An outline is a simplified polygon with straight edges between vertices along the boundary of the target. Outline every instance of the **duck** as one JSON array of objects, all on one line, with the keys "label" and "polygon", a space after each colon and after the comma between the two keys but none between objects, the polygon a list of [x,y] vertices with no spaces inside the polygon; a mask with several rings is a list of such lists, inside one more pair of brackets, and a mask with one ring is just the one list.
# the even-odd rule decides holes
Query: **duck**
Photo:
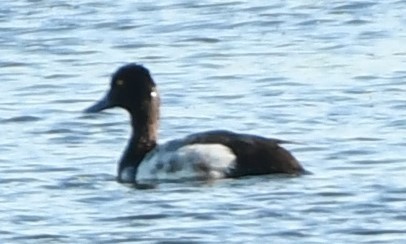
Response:
[{"label": "duck", "polygon": [[129,112],[132,129],[130,139],[117,167],[117,181],[121,183],[128,183],[142,185],[156,185],[162,182],[191,180],[208,181],[224,178],[240,178],[246,176],[251,176],[273,174],[300,175],[306,172],[297,159],[287,150],[280,145],[289,142],[282,140],[251,134],[239,133],[223,129],[199,132],[188,135],[183,138],[175,139],[162,144],[158,144],[158,127],[160,107],[160,98],[156,84],[147,68],[137,63],[130,63],[122,66],[112,75],[109,90],[105,96],[93,105],[85,109],[85,113],[95,113],[115,107],[121,108]]}]

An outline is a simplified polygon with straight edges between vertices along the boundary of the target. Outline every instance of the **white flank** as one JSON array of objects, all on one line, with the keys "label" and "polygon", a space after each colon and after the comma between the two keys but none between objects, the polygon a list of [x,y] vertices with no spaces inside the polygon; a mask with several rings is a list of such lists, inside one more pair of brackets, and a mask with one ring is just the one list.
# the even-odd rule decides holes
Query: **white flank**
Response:
[{"label": "white flank", "polygon": [[160,181],[166,181],[188,179],[208,180],[212,179],[223,178],[229,170],[235,167],[235,161],[236,157],[228,147],[220,144],[193,144],[180,147],[175,150],[170,150],[171,146],[169,145],[164,145],[157,148],[147,154],[143,161],[139,166],[137,171],[136,178],[137,183],[144,184],[157,183]]}]

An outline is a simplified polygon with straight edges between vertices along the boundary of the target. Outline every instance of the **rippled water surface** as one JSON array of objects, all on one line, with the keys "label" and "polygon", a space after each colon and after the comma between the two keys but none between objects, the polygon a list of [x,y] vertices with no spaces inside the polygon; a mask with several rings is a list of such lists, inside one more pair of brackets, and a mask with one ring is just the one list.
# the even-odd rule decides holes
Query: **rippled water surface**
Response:
[{"label": "rippled water surface", "polygon": [[[3,1],[0,7],[0,81],[0,134],[0,242],[5,243],[118,243],[122,242],[169,243],[272,243],[403,243],[406,239],[406,141],[406,0],[372,1],[215,1],[103,1],[56,1]],[[288,147],[312,174],[301,177],[265,176],[205,183],[163,184],[158,189],[138,190],[115,182],[116,163],[122,152],[129,134],[128,116],[123,111],[113,110],[97,115],[85,115],[81,111],[102,96],[107,87],[110,74],[119,66],[128,62],[140,62],[149,68],[159,86],[163,101],[160,140],[165,141],[203,130],[221,128],[264,135],[299,142]]]}]

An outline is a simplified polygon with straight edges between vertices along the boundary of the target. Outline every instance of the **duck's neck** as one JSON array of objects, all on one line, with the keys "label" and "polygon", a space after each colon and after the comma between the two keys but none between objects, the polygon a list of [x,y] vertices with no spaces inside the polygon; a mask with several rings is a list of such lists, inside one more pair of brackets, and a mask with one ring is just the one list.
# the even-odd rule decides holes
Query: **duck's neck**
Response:
[{"label": "duck's neck", "polygon": [[[131,182],[135,181],[135,176],[137,169],[139,165],[142,161],[146,154],[156,147],[157,143],[158,126],[159,114],[159,100],[151,101],[144,109],[136,111],[130,111],[131,116],[132,134],[129,143],[125,152],[119,164],[118,169],[118,180],[122,182]],[[125,174],[129,174],[132,180],[124,179],[125,178],[129,178],[123,176],[123,171],[128,171],[124,173]]]}]

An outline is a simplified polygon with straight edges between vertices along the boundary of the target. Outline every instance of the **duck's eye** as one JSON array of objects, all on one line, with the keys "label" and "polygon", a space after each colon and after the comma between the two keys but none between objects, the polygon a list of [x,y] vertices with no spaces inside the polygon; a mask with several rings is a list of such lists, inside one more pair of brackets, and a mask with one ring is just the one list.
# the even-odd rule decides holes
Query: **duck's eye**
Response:
[{"label": "duck's eye", "polygon": [[122,80],[116,80],[116,85],[119,86],[123,86],[124,85],[124,81]]}]

